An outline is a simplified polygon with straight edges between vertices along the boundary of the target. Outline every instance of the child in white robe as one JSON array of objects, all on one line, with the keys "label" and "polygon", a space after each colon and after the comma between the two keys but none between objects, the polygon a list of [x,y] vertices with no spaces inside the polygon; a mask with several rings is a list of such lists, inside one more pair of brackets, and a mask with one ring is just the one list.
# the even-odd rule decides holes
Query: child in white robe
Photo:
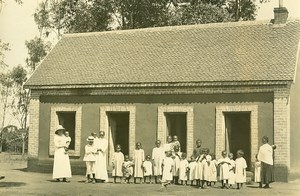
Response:
[{"label": "child in white robe", "polygon": [[179,167],[181,158],[181,154],[183,153],[179,152],[179,148],[178,146],[174,146],[174,150],[173,155],[174,162],[173,177],[173,183],[177,185],[179,184]]},{"label": "child in white robe", "polygon": [[209,186],[215,186],[215,184],[217,181],[217,168],[218,164],[216,158],[215,160],[215,156],[213,153],[210,155],[212,160],[210,161],[209,170]]},{"label": "child in white robe", "polygon": [[165,187],[166,187],[170,184],[173,179],[173,175],[174,161],[172,158],[172,153],[173,152],[169,151],[167,153],[166,151],[166,156],[163,160],[162,165],[163,170],[162,177],[162,188]]},{"label": "child in white robe", "polygon": [[148,155],[147,154],[146,159],[143,163],[144,177],[144,183],[146,183],[147,179],[148,178],[149,178],[149,182],[151,185],[152,181],[151,178],[153,174],[153,170],[152,166],[151,159],[150,155]]},{"label": "child in white robe", "polygon": [[235,161],[233,159],[233,153],[229,153],[228,158],[230,159],[229,164],[230,162],[229,167],[229,178],[228,180],[229,188],[233,188],[233,186],[235,183]]},{"label": "child in white robe", "polygon": [[179,151],[180,152],[181,152],[181,148],[180,143],[178,140],[178,138],[175,134],[173,137],[172,144],[173,142],[173,149],[176,145],[178,147]]},{"label": "child in white robe", "polygon": [[134,158],[133,156],[134,164],[134,182],[137,183],[136,179],[139,178],[140,180],[140,184],[142,183],[143,175],[143,162],[145,157],[144,155],[144,151],[140,142],[137,142],[136,145],[136,149],[134,151]]},{"label": "child in white robe", "polygon": [[259,155],[256,155],[256,160],[254,164],[255,171],[254,176],[255,177],[254,180],[256,183],[259,183],[259,188],[262,188],[261,179],[261,163],[258,159],[257,156]]},{"label": "child in white robe", "polygon": [[189,164],[186,158],[186,153],[182,153],[181,159],[179,165],[179,180],[181,181],[181,185],[187,185],[188,175],[189,168]]},{"label": "child in white robe", "polygon": [[122,181],[123,174],[122,170],[122,166],[124,161],[124,156],[122,152],[121,151],[121,146],[118,144],[116,147],[116,152],[113,153],[112,158],[112,165],[113,169],[112,171],[112,175],[114,178],[114,179],[113,183],[116,183],[116,179],[119,178],[121,183]]},{"label": "child in white robe", "polygon": [[133,168],[134,164],[133,162],[129,160],[129,155],[125,155],[124,157],[124,161],[122,165],[123,179],[123,183],[128,183],[128,184],[130,183],[130,179],[133,174]]},{"label": "child in white robe", "polygon": [[195,156],[194,158],[193,154],[190,158],[191,160],[189,164],[189,179],[191,183],[190,185],[193,186],[194,179],[195,181],[196,179],[196,184],[194,185],[197,185],[198,176],[198,172],[197,170],[198,164],[195,160]]},{"label": "child in white robe", "polygon": [[164,148],[162,147],[161,146],[161,141],[159,140],[158,139],[155,143],[156,147],[154,147],[152,151],[153,169],[153,174],[155,178],[155,183],[158,183],[161,179],[162,173],[162,169],[161,167],[162,161],[165,156]]},{"label": "child in white robe", "polygon": [[71,137],[69,136],[69,132],[68,131],[64,131],[64,134],[66,138],[66,145],[65,152],[67,155],[69,148],[69,146],[71,142]]},{"label": "child in white robe", "polygon": [[205,158],[206,159],[202,160],[203,170],[203,175],[202,184],[203,182],[202,188],[204,188],[204,185],[205,181],[208,187],[209,183],[210,171],[209,169],[211,162],[212,159],[209,153],[209,149],[207,148],[205,148],[203,152],[203,153],[205,157]]},{"label": "child in white robe", "polygon": [[227,156],[227,152],[226,151],[222,151],[222,159],[221,157],[218,161],[218,164],[220,168],[220,179],[222,184],[221,188],[226,188],[224,187],[228,188],[229,171],[229,168],[230,160]]},{"label": "child in white robe", "polygon": [[[93,144],[94,142],[94,138],[93,136],[89,136],[87,139],[88,144],[85,147],[85,154],[83,160],[86,164],[86,174],[87,178],[86,183],[90,183],[91,181],[94,185],[95,181],[95,165],[97,149]],[[92,180],[91,178],[92,175]]]},{"label": "child in white robe", "polygon": [[237,189],[240,189],[246,181],[246,172],[247,164],[244,158],[243,157],[244,153],[243,150],[238,150],[237,153],[237,160],[236,158],[235,163],[236,169],[235,167],[236,177]]}]

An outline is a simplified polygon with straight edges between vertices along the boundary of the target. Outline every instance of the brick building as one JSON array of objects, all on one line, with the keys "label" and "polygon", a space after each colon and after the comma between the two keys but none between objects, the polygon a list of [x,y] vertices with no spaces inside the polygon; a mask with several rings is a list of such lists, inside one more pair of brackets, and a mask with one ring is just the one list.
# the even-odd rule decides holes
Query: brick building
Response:
[{"label": "brick building", "polygon": [[203,139],[203,147],[207,147],[219,157],[222,150],[227,149],[233,152],[240,148],[245,151],[245,158],[249,166],[254,161],[263,135],[267,135],[277,146],[275,156],[276,180],[287,181],[290,167],[299,165],[300,157],[296,149],[299,142],[299,132],[300,106],[298,96],[300,92],[299,67],[298,59],[299,54],[300,20],[286,20],[287,12],[281,10],[278,16],[275,9],[275,21],[243,22],[155,28],[106,32],[71,34],[64,35],[26,83],[25,88],[31,88],[29,146],[29,155],[28,166],[30,170],[51,171],[52,167],[54,147],[53,140],[55,126],[61,124],[69,130],[72,138],[70,154],[73,172],[84,172],[82,159],[87,136],[93,131],[104,130],[110,142],[109,152],[112,152],[115,144],[121,144],[123,154],[131,154],[137,141],[141,142],[146,154],[150,154],[156,139],[165,142],[167,134],[178,135],[183,150],[191,155],[197,138]]}]

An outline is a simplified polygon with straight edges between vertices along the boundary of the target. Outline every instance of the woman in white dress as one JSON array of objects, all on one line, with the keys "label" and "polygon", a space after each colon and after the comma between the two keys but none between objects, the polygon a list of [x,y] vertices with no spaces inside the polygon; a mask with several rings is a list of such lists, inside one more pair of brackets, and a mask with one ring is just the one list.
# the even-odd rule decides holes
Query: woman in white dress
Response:
[{"label": "woman in white dress", "polygon": [[72,177],[71,172],[71,168],[68,153],[67,154],[65,150],[67,147],[66,138],[64,134],[64,130],[63,126],[59,125],[56,129],[54,139],[55,151],[54,155],[53,174],[53,179],[55,179],[59,182],[61,178],[63,182],[70,182],[66,179]]}]

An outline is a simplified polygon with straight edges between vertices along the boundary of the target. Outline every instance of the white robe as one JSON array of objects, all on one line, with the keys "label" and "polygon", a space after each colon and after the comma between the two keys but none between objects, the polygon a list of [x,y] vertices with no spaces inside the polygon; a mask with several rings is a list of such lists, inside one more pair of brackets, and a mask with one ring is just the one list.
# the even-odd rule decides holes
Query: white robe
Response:
[{"label": "white robe", "polygon": [[256,161],[255,164],[255,180],[253,181],[257,182],[261,182],[261,162],[260,161]]},{"label": "white robe", "polygon": [[161,168],[162,161],[165,156],[164,149],[163,147],[155,147],[154,149],[153,147],[152,154],[153,163],[153,168],[154,176],[162,175],[162,166]]},{"label": "white robe", "polygon": [[258,154],[258,160],[259,160],[270,165],[273,165],[273,150],[272,146],[267,143],[260,146]]},{"label": "white robe", "polygon": [[244,158],[242,157],[235,159],[235,164],[236,170],[235,168],[236,179],[236,183],[245,183],[246,181],[246,172],[247,164]]},{"label": "white robe", "polygon": [[173,180],[173,177],[171,169],[174,167],[174,160],[170,157],[165,157],[163,160],[163,167],[162,182],[170,181]]},{"label": "white robe", "polygon": [[189,180],[195,180],[199,179],[198,174],[198,163],[195,161],[191,162],[189,164]]},{"label": "white robe", "polygon": [[[229,171],[229,165],[230,159],[227,157],[223,158],[222,158],[218,160],[218,164],[220,165],[220,180],[228,180],[230,176]],[[222,164],[220,163],[225,162]]]},{"label": "white robe", "polygon": [[54,138],[55,151],[54,155],[53,174],[53,179],[64,178],[70,178],[72,177],[71,173],[71,169],[70,162],[68,154],[65,153],[65,148],[63,147],[67,147],[66,141],[66,137],[64,135],[60,136],[59,135],[55,135]]},{"label": "white robe", "polygon": [[185,182],[188,178],[187,171],[188,166],[189,168],[189,164],[187,160],[185,159],[183,160],[181,160],[179,164],[179,180],[185,180]]},{"label": "white robe", "polygon": [[144,177],[143,174],[143,169],[142,167],[145,156],[144,158],[144,150],[142,149],[135,149],[134,152],[134,158],[133,156],[134,164],[134,177],[140,177],[140,178]]},{"label": "white robe", "polygon": [[114,166],[114,169],[112,171],[112,176],[116,176],[121,177],[123,176],[122,167],[124,160],[124,156],[122,152],[114,152],[112,159],[112,162]]},{"label": "white robe", "polygon": [[[98,151],[99,154],[96,157],[96,171],[95,175],[96,179],[98,179],[103,180],[107,182],[108,181],[107,166],[107,160],[106,162],[107,157],[106,153],[108,146],[108,142],[107,140],[103,138],[99,138],[98,140],[98,144],[96,144],[97,148],[102,150],[103,151]],[[95,141],[94,142],[95,144]]]}]

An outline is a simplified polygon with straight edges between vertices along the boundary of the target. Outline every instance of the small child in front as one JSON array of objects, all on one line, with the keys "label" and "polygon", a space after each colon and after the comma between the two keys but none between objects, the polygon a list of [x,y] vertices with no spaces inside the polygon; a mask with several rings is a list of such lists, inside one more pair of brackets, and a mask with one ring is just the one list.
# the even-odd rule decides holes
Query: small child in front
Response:
[{"label": "small child in front", "polygon": [[187,185],[188,174],[189,168],[189,164],[186,158],[187,157],[186,153],[182,153],[181,159],[179,165],[179,180],[181,181],[181,185]]},{"label": "small child in front", "polygon": [[122,182],[123,173],[122,171],[122,167],[124,160],[124,156],[122,152],[121,151],[121,145],[118,144],[116,147],[116,152],[113,153],[112,158],[112,165],[113,169],[112,171],[112,175],[114,178],[114,182],[112,183],[116,183],[116,179],[119,178],[120,178],[120,182]]},{"label": "small child in front", "polygon": [[220,168],[220,179],[222,184],[221,188],[226,188],[224,187],[228,188],[229,171],[229,168],[230,160],[227,156],[227,152],[226,151],[222,151],[222,159],[221,157],[218,161],[218,164]]},{"label": "small child in front", "polygon": [[218,164],[214,154],[213,153],[210,155],[212,160],[210,161],[209,170],[209,186],[215,186],[215,184],[217,181],[217,166]]},{"label": "small child in front", "polygon": [[195,162],[195,157],[192,155],[190,158],[191,160],[189,164],[189,179],[191,183],[190,185],[193,186],[194,179],[195,180],[196,180],[195,186],[196,184],[197,186],[198,174],[197,169],[198,165],[196,161]]},{"label": "small child in front", "polygon": [[69,131],[64,131],[64,134],[66,138],[66,141],[65,154],[69,153],[68,152],[70,143],[71,143],[71,137],[69,135]]},{"label": "small child in front", "polygon": [[179,184],[179,167],[181,158],[181,154],[183,153],[179,152],[179,148],[178,146],[174,146],[173,158],[174,162],[173,175],[173,183],[177,185]]},{"label": "small child in front", "polygon": [[134,151],[134,159],[133,157],[134,163],[134,182],[137,183],[136,179],[139,178],[140,180],[140,184],[142,183],[143,173],[144,175],[143,168],[143,162],[145,157],[144,155],[144,151],[140,142],[137,142],[136,145],[136,149]]},{"label": "small child in front", "polygon": [[[95,164],[96,158],[95,154],[97,153],[97,148],[93,145],[94,141],[94,137],[93,136],[89,136],[87,139],[88,144],[85,147],[85,154],[83,160],[84,161],[86,162],[86,174],[87,178],[86,183],[88,183],[92,182],[94,185],[95,181]],[[92,175],[92,180],[91,178]]]},{"label": "small child in front", "polygon": [[173,175],[174,161],[172,158],[172,153],[173,152],[169,151],[167,153],[166,151],[166,156],[163,160],[162,165],[163,170],[162,177],[162,188],[165,187],[166,187],[170,184],[173,179]]},{"label": "small child in front", "polygon": [[261,163],[258,159],[257,156],[258,156],[256,153],[256,160],[254,164],[255,171],[254,175],[255,173],[255,177],[254,181],[257,183],[259,183],[259,188],[262,188],[261,179],[261,173],[260,175],[261,171]]},{"label": "small child in front", "polygon": [[236,182],[235,181],[235,161],[233,159],[233,153],[229,153],[228,158],[230,159],[229,164],[230,162],[229,167],[229,177],[228,181],[229,185],[229,188],[233,188],[233,186]]},{"label": "small child in front", "polygon": [[237,153],[237,159],[235,160],[235,164],[236,168],[235,169],[236,177],[237,189],[240,189],[246,181],[246,172],[247,164],[244,158],[243,157],[244,153],[243,150],[238,150]]},{"label": "small child in front", "polygon": [[128,184],[130,183],[130,179],[133,174],[133,168],[134,164],[133,162],[129,160],[129,155],[125,155],[124,157],[124,161],[122,165],[123,179],[123,183],[128,183]]},{"label": "small child in front", "polygon": [[150,184],[152,183],[151,179],[153,172],[152,166],[151,159],[150,155],[148,155],[147,154],[146,159],[143,163],[144,175],[144,183],[146,183],[147,179],[148,178],[149,178],[149,182]]}]

